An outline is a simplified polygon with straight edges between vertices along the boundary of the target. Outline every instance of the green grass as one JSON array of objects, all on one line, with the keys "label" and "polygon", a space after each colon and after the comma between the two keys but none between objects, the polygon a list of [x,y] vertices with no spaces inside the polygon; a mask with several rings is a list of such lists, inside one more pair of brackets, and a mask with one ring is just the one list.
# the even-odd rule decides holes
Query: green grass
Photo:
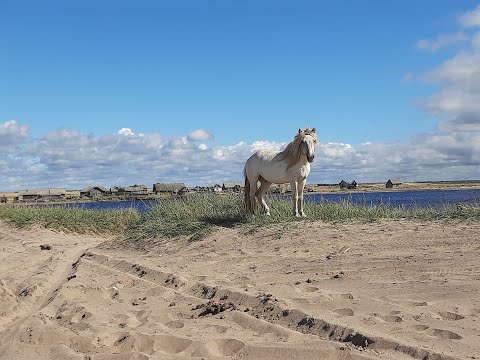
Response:
[{"label": "green grass", "polygon": [[402,208],[394,208],[388,205],[374,206],[360,206],[347,202],[333,203],[305,204],[305,210],[308,220],[294,218],[291,202],[272,198],[266,200],[270,208],[271,216],[266,216],[260,213],[253,217],[245,214],[242,196],[235,194],[218,195],[212,194],[196,194],[185,199],[161,202],[154,206],[135,223],[130,226],[127,232],[127,237],[132,240],[154,239],[161,237],[172,237],[182,235],[189,236],[191,241],[201,239],[218,227],[230,227],[247,226],[251,231],[255,231],[264,226],[279,224],[284,227],[299,221],[307,221],[318,220],[328,222],[351,222],[355,221],[368,222],[377,221],[385,219],[400,220],[405,219],[423,221],[480,221],[480,207],[466,207],[460,210],[455,207],[406,209]]},{"label": "green grass", "polygon": [[189,236],[191,241],[198,240],[212,232],[216,226],[232,227],[247,222],[247,218],[243,210],[243,198],[234,194],[219,195],[211,194],[195,194],[184,198],[170,200],[159,202],[144,213],[139,221],[132,223],[128,230],[128,238],[134,240],[153,239],[161,236],[172,237],[181,235],[185,235]]},{"label": "green grass", "polygon": [[256,231],[265,226],[278,224],[279,228],[287,229],[295,226],[300,221],[313,221],[318,220],[331,223],[340,222],[371,222],[385,219],[400,220],[480,222],[480,206],[469,206],[458,209],[454,206],[439,208],[418,208],[414,209],[396,208],[387,205],[375,206],[361,206],[346,202],[334,203],[304,204],[308,220],[293,218],[291,202],[272,198],[267,199],[271,212],[271,216],[266,216],[260,213],[254,217],[244,214],[243,197],[237,194],[195,194],[184,198],[170,199],[158,202],[142,215],[133,209],[123,210],[88,210],[63,207],[0,207],[0,219],[19,227],[27,227],[36,225],[54,229],[80,233],[113,234],[130,241],[155,240],[166,237],[186,236],[192,241],[201,239],[219,227],[245,227],[252,231]]},{"label": "green grass", "polygon": [[33,226],[37,226],[70,232],[84,234],[86,233],[104,235],[119,235],[123,234],[131,223],[137,220],[140,216],[136,211],[131,209],[125,210],[91,210],[68,207],[43,207],[24,206],[20,207],[0,207],[0,219],[19,228],[29,228]]}]

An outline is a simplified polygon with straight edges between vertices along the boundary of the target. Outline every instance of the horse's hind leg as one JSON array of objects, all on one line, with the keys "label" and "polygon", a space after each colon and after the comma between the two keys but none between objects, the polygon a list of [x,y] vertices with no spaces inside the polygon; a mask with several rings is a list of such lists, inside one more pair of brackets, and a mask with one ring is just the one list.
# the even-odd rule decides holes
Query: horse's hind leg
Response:
[{"label": "horse's hind leg", "polygon": [[252,214],[254,214],[256,210],[257,206],[256,199],[255,193],[256,194],[258,183],[258,175],[257,177],[253,177],[249,178],[250,185],[249,194],[250,200],[250,204],[251,208],[249,209]]},{"label": "horse's hind leg", "polygon": [[263,197],[266,192],[272,183],[266,180],[262,177],[260,175],[259,180],[261,184],[257,191],[256,191],[255,195],[259,202],[261,203],[266,215],[270,215],[269,207],[268,206],[265,201]]}]

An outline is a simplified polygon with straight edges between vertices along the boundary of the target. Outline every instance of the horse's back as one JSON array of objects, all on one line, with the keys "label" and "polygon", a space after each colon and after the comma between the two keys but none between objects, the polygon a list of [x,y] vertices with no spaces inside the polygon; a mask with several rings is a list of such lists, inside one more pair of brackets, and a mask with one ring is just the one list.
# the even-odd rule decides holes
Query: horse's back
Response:
[{"label": "horse's back", "polygon": [[279,153],[278,151],[268,150],[259,150],[252,155],[247,161],[245,168],[246,173],[249,178],[257,178],[261,176],[268,181],[274,183],[281,183],[290,182],[287,173],[287,166],[286,162],[278,159],[277,157]]}]

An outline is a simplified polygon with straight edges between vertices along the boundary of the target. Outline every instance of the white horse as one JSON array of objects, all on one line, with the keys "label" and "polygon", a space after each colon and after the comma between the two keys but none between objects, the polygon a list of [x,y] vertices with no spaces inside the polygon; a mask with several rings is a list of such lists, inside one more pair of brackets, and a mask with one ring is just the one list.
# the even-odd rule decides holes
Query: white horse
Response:
[{"label": "white horse", "polygon": [[269,209],[263,197],[269,187],[273,183],[279,184],[290,183],[291,187],[294,215],[298,217],[306,217],[303,208],[303,193],[307,178],[310,172],[310,164],[314,159],[315,149],[318,139],[315,128],[311,129],[307,128],[304,130],[299,129],[292,142],[281,152],[268,150],[260,150],[253,154],[247,161],[244,168],[245,184],[245,205],[247,212],[254,214],[257,207],[257,199],[261,204],[266,214],[270,215]]}]

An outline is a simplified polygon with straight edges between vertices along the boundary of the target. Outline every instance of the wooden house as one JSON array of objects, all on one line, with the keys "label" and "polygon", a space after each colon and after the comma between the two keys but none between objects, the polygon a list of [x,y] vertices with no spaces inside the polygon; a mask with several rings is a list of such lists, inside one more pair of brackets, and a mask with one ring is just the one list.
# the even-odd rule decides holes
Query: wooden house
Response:
[{"label": "wooden house", "polygon": [[183,189],[178,190],[177,195],[185,195],[191,192],[191,189],[190,189],[186,187],[181,188]]},{"label": "wooden house", "polygon": [[348,182],[347,182],[344,180],[342,180],[339,184],[340,189],[347,189],[348,187]]},{"label": "wooden house", "polygon": [[118,196],[123,195],[124,191],[124,188],[118,186],[114,186],[109,189],[108,194],[110,196]]},{"label": "wooden house", "polygon": [[386,183],[386,188],[394,188],[399,187],[403,184],[402,183],[399,178],[391,178],[393,179],[389,179]]},{"label": "wooden house", "polygon": [[80,191],[80,196],[82,197],[86,197],[95,198],[102,197],[106,195],[108,195],[109,191],[107,188],[100,186],[90,186]]},{"label": "wooden house", "polygon": [[211,187],[211,191],[214,192],[222,192],[223,189],[221,188],[223,187],[218,184],[215,184],[215,185]]},{"label": "wooden house", "polygon": [[240,182],[224,182],[222,186],[222,190],[224,191],[237,192],[242,192],[244,189],[244,184]]},{"label": "wooden house", "polygon": [[354,179],[353,181],[349,183],[344,180],[342,180],[339,184],[340,189],[356,189],[358,186],[357,182]]},{"label": "wooden house", "polygon": [[38,189],[24,190],[18,191],[18,196],[14,199],[19,202],[26,201],[47,201],[64,200],[66,196],[66,190],[63,188],[49,188],[47,189]]},{"label": "wooden house", "polygon": [[186,187],[184,183],[157,183],[153,185],[153,192],[156,194],[177,194],[182,188]]},{"label": "wooden house", "polygon": [[138,185],[136,184],[131,186],[127,186],[123,188],[123,195],[125,196],[132,197],[147,196],[149,193],[149,189],[144,185]]}]

